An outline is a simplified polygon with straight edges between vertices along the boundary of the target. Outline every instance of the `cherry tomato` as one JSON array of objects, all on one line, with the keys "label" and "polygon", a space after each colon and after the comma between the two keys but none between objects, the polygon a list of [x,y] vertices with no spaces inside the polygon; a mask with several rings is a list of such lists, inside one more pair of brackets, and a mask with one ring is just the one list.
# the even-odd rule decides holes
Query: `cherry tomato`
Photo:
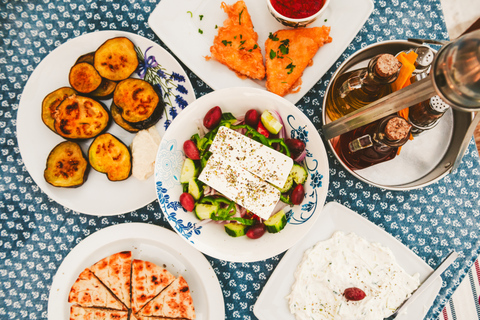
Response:
[{"label": "cherry tomato", "polygon": [[257,128],[256,128],[259,133],[263,135],[267,138],[269,137],[270,133],[265,127],[262,123],[261,121],[259,122],[258,123]]},{"label": "cherry tomato", "polygon": [[192,195],[186,192],[185,192],[180,195],[180,203],[184,209],[190,212],[192,212],[194,209],[195,205],[195,201]]}]

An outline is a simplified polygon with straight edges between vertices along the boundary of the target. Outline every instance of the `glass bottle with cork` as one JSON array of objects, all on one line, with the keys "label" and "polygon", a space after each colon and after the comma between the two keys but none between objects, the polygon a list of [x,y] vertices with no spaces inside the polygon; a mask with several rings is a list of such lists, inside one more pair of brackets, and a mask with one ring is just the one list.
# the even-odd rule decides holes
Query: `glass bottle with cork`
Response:
[{"label": "glass bottle with cork", "polygon": [[334,85],[333,89],[329,91],[327,99],[326,112],[330,120],[334,121],[341,117],[375,101],[391,93],[392,91],[390,84],[396,80],[402,64],[398,61],[396,57],[390,54],[381,54],[372,58],[369,62],[368,67],[346,73],[339,76]]},{"label": "glass bottle with cork", "polygon": [[403,146],[409,139],[411,128],[412,127],[407,120],[397,115],[392,115],[368,124],[339,136],[333,143],[334,148],[337,154],[347,167],[353,170],[363,169],[379,163],[394,159],[396,157],[399,147]]}]

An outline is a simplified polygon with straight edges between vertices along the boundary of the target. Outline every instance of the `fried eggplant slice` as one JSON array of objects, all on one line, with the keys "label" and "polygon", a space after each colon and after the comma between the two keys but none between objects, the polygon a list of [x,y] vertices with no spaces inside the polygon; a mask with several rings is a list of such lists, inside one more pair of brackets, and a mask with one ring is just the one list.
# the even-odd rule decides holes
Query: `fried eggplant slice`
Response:
[{"label": "fried eggplant slice", "polygon": [[44,172],[44,179],[50,184],[56,187],[77,187],[82,185],[87,179],[89,168],[89,163],[81,148],[77,143],[69,141],[64,141],[57,145],[50,153],[47,158],[46,165]]},{"label": "fried eggplant slice", "polygon": [[301,84],[301,77],[306,67],[313,64],[313,58],[321,46],[332,41],[332,39],[329,35],[330,31],[330,27],[323,26],[321,27],[290,29],[280,30],[270,35],[265,43],[266,55],[266,89],[278,95],[282,96],[295,91]]},{"label": "fried eggplant slice", "polygon": [[228,18],[224,22],[223,27],[218,28],[218,34],[214,39],[214,43],[210,50],[213,58],[233,70],[239,76],[243,78],[247,77],[249,78],[262,80],[265,76],[265,67],[263,63],[263,58],[260,47],[258,45],[258,35],[254,30],[250,15],[244,1],[239,1],[230,6],[222,2],[221,7],[228,14]]},{"label": "fried eggplant slice", "polygon": [[102,78],[102,82],[99,87],[95,90],[89,93],[88,96],[89,96],[95,99],[105,100],[113,98],[113,94],[117,84],[115,81],[107,80],[109,79]]},{"label": "fried eggplant slice", "polygon": [[88,157],[90,165],[96,170],[107,175],[108,179],[112,181],[121,181],[126,179],[131,175],[132,163],[132,157],[129,149],[125,144],[110,133],[105,133],[95,138],[89,148]]},{"label": "fried eggplant slice", "polygon": [[121,116],[131,127],[138,129],[145,129],[155,124],[162,116],[165,105],[161,94],[156,88],[146,81],[139,79],[129,78],[118,83],[113,96],[113,102],[118,108],[121,114]]},{"label": "fried eggplant slice", "polygon": [[[116,82],[102,77],[102,81],[100,85],[93,91],[87,95],[93,98],[104,100],[112,98],[114,90],[116,86]],[[95,52],[91,52],[80,56],[75,63],[76,64],[84,63],[88,63],[94,66],[94,58]]]},{"label": "fried eggplant slice", "polygon": [[127,131],[133,133],[140,131],[140,129],[137,129],[133,127],[122,118],[121,113],[121,112],[114,102],[113,101],[110,107],[110,111],[113,121],[122,128]]},{"label": "fried eggplant slice", "polygon": [[57,106],[61,104],[64,100],[70,96],[77,94],[75,90],[69,87],[62,87],[50,93],[43,99],[42,104],[42,120],[46,126],[50,128],[51,130],[55,132],[54,121],[55,121],[53,116],[56,110]]},{"label": "fried eggplant slice", "polygon": [[67,139],[87,139],[95,137],[101,133],[107,128],[110,121],[110,115],[104,104],[91,98],[77,95],[71,95],[58,105],[54,114],[54,124],[55,132]]},{"label": "fried eggplant slice", "polygon": [[81,55],[79,58],[78,57],[75,63],[76,64],[80,63],[85,62],[89,63],[93,65],[94,63],[94,58],[95,52],[90,52],[86,54]]},{"label": "fried eggplant slice", "polygon": [[94,60],[94,66],[101,76],[112,81],[120,81],[126,79],[131,76],[138,66],[138,57],[133,43],[127,37],[117,37],[108,40],[104,43],[95,51]]},{"label": "fried eggplant slice", "polygon": [[72,88],[81,93],[86,94],[90,93],[99,88],[102,83],[102,78],[92,64],[85,62],[80,63],[76,64],[70,69],[69,76],[69,82]]}]

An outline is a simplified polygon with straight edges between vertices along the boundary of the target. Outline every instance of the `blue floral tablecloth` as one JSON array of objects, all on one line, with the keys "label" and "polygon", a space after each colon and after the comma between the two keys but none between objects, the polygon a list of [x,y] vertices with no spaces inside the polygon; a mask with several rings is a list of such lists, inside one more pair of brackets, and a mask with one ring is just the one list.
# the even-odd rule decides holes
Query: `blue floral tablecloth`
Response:
[{"label": "blue floral tablecloth", "polygon": [[[83,239],[96,231],[111,225],[129,222],[147,222],[170,228],[156,201],[129,214],[110,217],[98,217],[83,215],[59,205],[47,197],[33,181],[22,161],[16,139],[16,116],[23,88],[35,68],[47,54],[70,39],[97,30],[122,30],[132,32],[164,45],[148,26],[147,19],[160,0],[42,0],[0,0],[0,147],[0,319],[46,319],[49,290],[55,272],[70,250]],[[431,185],[417,190],[401,192],[382,190],[359,181],[344,169],[330,153],[330,184],[327,201],[336,201],[360,213],[395,236],[434,268],[453,249],[460,253],[460,258],[445,272],[443,286],[426,318],[435,320],[479,254],[480,204],[480,174],[478,154],[472,140],[461,165],[454,173]],[[440,0],[418,1],[376,0],[373,13],[349,46],[330,70],[296,105],[321,129],[321,105],[328,81],[338,66],[351,54],[369,44],[385,40],[413,37],[446,40],[448,36],[444,23]],[[253,263],[232,263],[207,257],[217,275],[223,291],[227,319],[254,319],[253,306],[264,285],[282,257],[280,255],[270,259]],[[212,90],[184,66],[198,97]]]}]

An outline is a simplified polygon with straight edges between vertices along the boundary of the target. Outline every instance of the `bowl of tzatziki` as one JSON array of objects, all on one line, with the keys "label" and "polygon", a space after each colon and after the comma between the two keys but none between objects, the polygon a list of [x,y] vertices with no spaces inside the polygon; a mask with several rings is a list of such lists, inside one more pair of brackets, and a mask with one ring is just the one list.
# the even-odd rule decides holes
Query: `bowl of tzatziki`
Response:
[{"label": "bowl of tzatziki", "polygon": [[[192,103],[175,118],[164,135],[158,150],[155,167],[155,182],[157,197],[165,218],[171,226],[182,238],[204,254],[227,261],[244,262],[263,260],[282,253],[294,245],[307,233],[318,218],[325,202],[329,181],[329,168],[326,150],[316,128],[306,116],[292,103],[272,93],[252,88],[229,88],[212,92],[203,96]],[[208,112],[217,105],[223,112],[239,118],[246,114],[249,109],[256,109],[261,113],[268,110],[279,117],[285,130],[285,138],[302,140],[305,144],[304,157],[301,163],[307,175],[303,183],[304,195],[301,202],[284,206],[281,210],[286,214],[286,225],[279,232],[273,233],[267,232],[255,240],[245,236],[237,237],[225,232],[223,222],[210,219],[200,219],[196,212],[187,211],[180,200],[180,196],[185,193],[188,186],[183,182],[184,166],[187,157],[184,151],[184,142],[196,135],[205,135],[202,121]],[[218,168],[234,166],[238,159],[224,157],[226,163],[222,166],[222,157],[214,154],[211,158],[216,158]],[[260,205],[265,198],[260,194],[253,194],[249,191],[248,195]],[[268,176],[270,171],[274,174],[274,167],[264,166],[260,170]],[[210,176],[214,174],[217,167],[208,166]],[[238,197],[230,200],[241,206]],[[198,178],[203,179],[200,172]]]}]

